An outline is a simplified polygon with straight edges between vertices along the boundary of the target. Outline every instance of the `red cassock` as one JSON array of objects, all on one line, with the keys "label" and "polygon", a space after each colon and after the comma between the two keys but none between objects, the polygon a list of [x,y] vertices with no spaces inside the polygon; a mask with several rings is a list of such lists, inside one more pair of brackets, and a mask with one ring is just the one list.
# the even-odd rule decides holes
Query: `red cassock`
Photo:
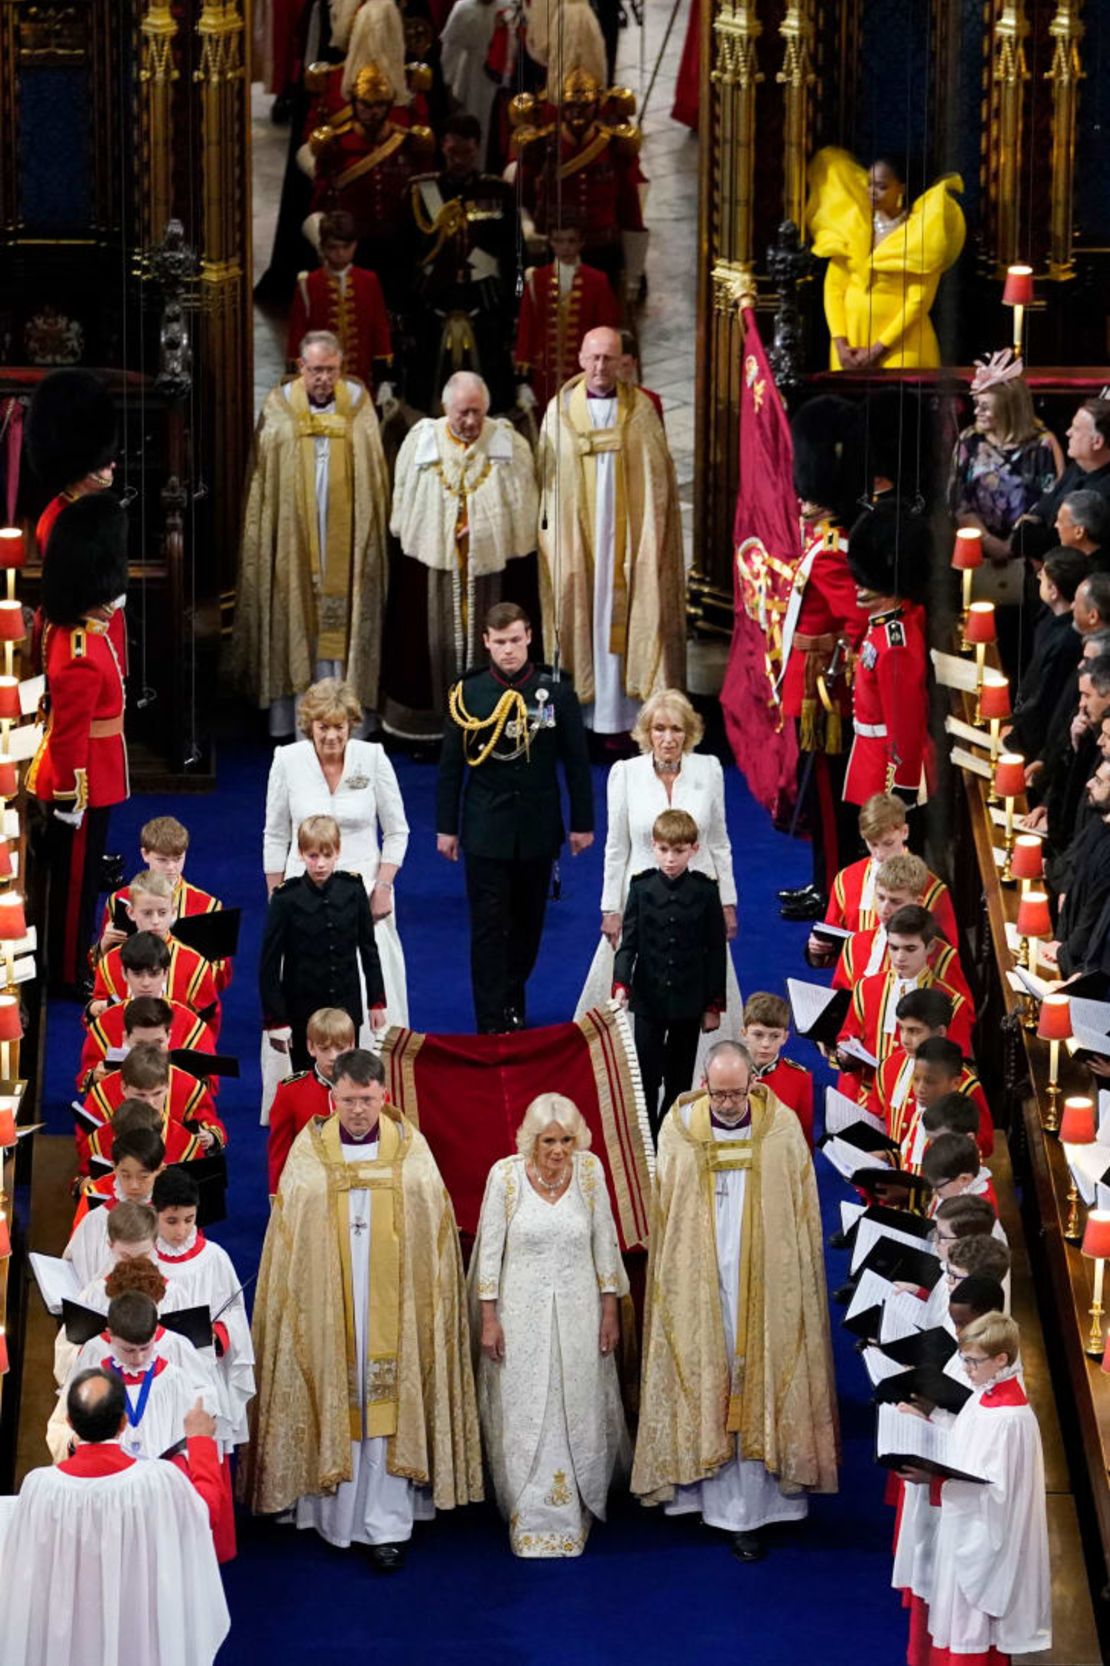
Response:
[{"label": "red cassock", "polygon": [[[826,922],[854,932],[870,929],[878,923],[874,902],[874,883],[880,863],[871,857],[866,857],[840,870],[833,883],[825,916]],[[946,884],[930,872],[920,903],[932,913],[942,934],[949,943],[957,944],[958,930],[951,897]]]},{"label": "red cassock", "polygon": [[277,1192],[282,1172],[294,1139],[314,1116],[327,1116],[330,1112],[330,1084],[312,1070],[297,1073],[279,1084],[271,1106],[267,1150],[268,1182],[271,1197]]},{"label": "red cassock", "polygon": [[964,996],[938,978],[927,966],[914,983],[896,977],[889,970],[863,977],[855,986],[850,1006],[841,1031],[841,1039],[855,1038],[882,1063],[898,1045],[897,1028],[894,1013],[898,1002],[910,987],[936,987],[952,1001],[953,1017],[947,1031],[948,1037],[959,1045],[965,1056],[971,1056],[971,1008]]},{"label": "red cassock", "polygon": [[919,606],[904,603],[893,609],[872,617],[858,657],[854,682],[854,739],[844,786],[844,801],[862,805],[872,794],[897,790],[917,794],[930,763],[928,722],[927,647],[924,611]]},{"label": "red cassock", "polygon": [[375,383],[375,361],[382,368],[393,362],[391,334],[380,281],[373,271],[350,265],[342,275],[326,267],[299,273],[290,318],[287,352],[290,362],[298,357],[302,339],[308,331],[327,330],[338,336],[343,350],[345,370],[362,380],[373,394]]},{"label": "red cassock", "polygon": [[[110,1050],[122,1048],[126,1043],[125,1016],[129,1001],[114,1002],[87,1025],[76,1083],[79,1092],[84,1093],[90,1089],[92,1072],[103,1061]],[[188,1049],[211,1053],[215,1051],[212,1033],[207,1024],[186,1004],[167,998],[173,1011],[168,1046],[170,1051]]]},{"label": "red cassock", "polygon": [[[217,1114],[213,1101],[203,1081],[171,1064],[165,1109],[165,1116],[179,1124],[190,1124],[209,1131],[213,1137],[212,1151],[226,1148],[227,1130]],[[107,1124],[127,1095],[121,1072],[115,1069],[92,1087],[85,1099],[77,1128],[78,1163],[80,1172],[87,1173],[89,1168],[89,1141],[91,1133]]]},{"label": "red cassock", "polygon": [[[866,1105],[869,1111],[883,1118],[890,1136],[904,1146],[907,1153],[911,1151],[920,1114],[912,1086],[914,1065],[913,1060],[900,1045],[891,1051],[876,1073]],[[993,1150],[993,1122],[982,1086],[976,1074],[965,1065],[958,1078],[954,1090],[972,1101],[979,1114],[979,1129],[976,1137],[981,1155],[987,1158]]]},{"label": "red cassock", "polygon": [[[853,648],[858,644],[866,627],[866,616],[858,605],[856,586],[847,565],[847,539],[834,522],[819,522],[795,569],[792,587],[801,599],[787,643],[787,662],[780,691],[783,714],[794,719],[816,714],[816,675],[826,667],[839,637],[844,637]],[[835,701],[844,717],[851,712],[851,698],[846,676],[836,685]]]},{"label": "red cassock", "polygon": [[34,797],[68,811],[103,808],[125,801],[129,794],[127,755],[123,732],[125,699],[123,670],[104,621],[87,620],[73,629],[47,624],[43,634],[43,657],[50,707],[43,737],[27,773],[27,789]]},{"label": "red cassock", "polygon": [[515,351],[518,379],[527,378],[542,412],[561,385],[578,373],[581,342],[586,332],[602,326],[619,327],[621,313],[606,274],[579,263],[568,291],[559,294],[559,266],[553,262],[533,270],[524,289],[518,323]]},{"label": "red cassock", "polygon": [[813,1074],[804,1067],[781,1056],[770,1069],[756,1074],[760,1083],[770,1088],[796,1115],[811,1149],[813,1145]]},{"label": "red cassock", "polygon": [[[857,932],[844,943],[833,977],[833,988],[852,989],[862,977],[869,975],[873,947],[878,925]],[[964,996],[969,1007],[973,1005],[971,991],[955,948],[939,939],[934,939],[929,948],[928,965],[937,979],[954,988]],[[888,970],[890,965],[889,949],[884,946],[881,957],[871,970],[875,972]]]},{"label": "red cassock", "polygon": [[[212,965],[191,947],[169,938],[170,961],[166,976],[166,997],[190,1008],[206,1021],[214,1037],[218,1037],[220,1022],[220,1004]],[[128,993],[119,947],[115,947],[97,961],[92,1001],[122,1000]]]},{"label": "red cassock", "polygon": [[532,215],[538,232],[547,233],[561,220],[579,225],[583,233],[583,260],[612,274],[614,263],[621,263],[621,232],[644,230],[639,188],[643,178],[634,148],[602,126],[594,125],[579,142],[567,132],[541,134],[524,143],[519,157],[522,203]]},{"label": "red cassock", "polygon": [[[224,1515],[232,1506],[218,1447],[215,1441],[206,1437],[191,1437],[187,1439],[186,1454],[171,1460],[189,1479],[208,1509],[210,1525],[215,1538],[220,1532]],[[73,1455],[56,1466],[61,1472],[79,1479],[94,1479],[118,1473],[138,1461],[125,1452],[116,1441],[79,1445]]]},{"label": "red cassock", "polygon": [[[168,1165],[202,1159],[209,1154],[197,1135],[182,1123],[164,1114],[161,1131],[164,1148],[164,1163]],[[85,1140],[87,1155],[84,1166],[79,1155],[78,1170],[81,1175],[88,1174],[95,1178],[103,1178],[112,1167],[112,1130],[109,1123],[89,1132]],[[81,1138],[79,1134],[78,1145],[80,1150]]]}]

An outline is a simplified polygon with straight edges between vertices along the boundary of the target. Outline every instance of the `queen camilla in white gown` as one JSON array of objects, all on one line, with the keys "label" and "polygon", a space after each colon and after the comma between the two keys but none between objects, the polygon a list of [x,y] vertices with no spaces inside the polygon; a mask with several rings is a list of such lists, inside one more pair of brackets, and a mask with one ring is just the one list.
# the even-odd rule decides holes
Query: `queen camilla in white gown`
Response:
[{"label": "queen camilla in white gown", "polygon": [[[656,816],[671,807],[690,813],[699,829],[698,849],[689,866],[717,881],[722,907],[735,911],[737,899],[731,848],[725,818],[724,775],[718,758],[684,749],[663,774],[657,766],[656,752],[665,752],[666,743],[656,736],[660,721],[682,726],[686,748],[698,743],[702,724],[684,695],[670,689],[653,697],[642,709],[633,736],[649,748],[640,757],[614,763],[607,782],[607,827],[601,907],[602,915],[623,915],[632,876],[655,866],[651,833]],[[612,993],[614,949],[603,934],[599,942],[574,1014],[577,1020],[594,1006],[605,1006]],[[695,1071],[695,1083],[701,1079],[707,1047],[723,1040],[739,1040],[742,1023],[742,999],[730,951],[726,984],[727,1004],[719,1030],[701,1036]]]},{"label": "queen camilla in white gown", "polygon": [[[481,1334],[480,1303],[495,1301],[504,1339],[503,1359],[480,1356],[477,1384],[483,1440],[499,1507],[509,1524],[511,1549],[522,1558],[571,1557],[581,1554],[593,1519],[603,1520],[615,1470],[629,1468],[631,1451],[622,1405],[614,1351],[598,1346],[604,1295],[623,1296],[628,1289],[601,1162],[582,1148],[568,1158],[573,1170],[556,1203],[543,1199],[528,1178],[528,1160],[523,1154],[498,1161],[489,1174],[470,1269],[472,1335]],[[543,1095],[537,1104],[553,1101],[569,1108],[586,1139],[590,1138],[572,1104],[556,1095]]]}]

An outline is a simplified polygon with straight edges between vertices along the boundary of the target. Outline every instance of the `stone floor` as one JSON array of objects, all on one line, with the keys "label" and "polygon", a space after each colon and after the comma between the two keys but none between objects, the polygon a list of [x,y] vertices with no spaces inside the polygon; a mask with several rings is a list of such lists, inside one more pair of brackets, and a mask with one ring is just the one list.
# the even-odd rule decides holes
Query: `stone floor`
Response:
[{"label": "stone floor", "polygon": [[[688,0],[682,0],[664,53],[644,123],[643,169],[650,182],[645,215],[652,232],[647,266],[649,293],[636,324],[641,341],[643,381],[662,396],[667,430],[680,484],[687,547],[691,537],[694,465],[694,420],[695,284],[697,237],[697,141],[691,133],[671,120],[669,112],[686,23]],[[257,83],[252,90],[252,117],[254,213],[254,267],[256,280],[268,264],[289,130],[269,122],[270,99]],[[671,0],[645,0],[643,31],[634,25],[622,33],[617,80],[636,91],[640,106],[662,46],[671,9]],[[270,315],[255,311],[255,409],[284,370],[284,329]]]}]

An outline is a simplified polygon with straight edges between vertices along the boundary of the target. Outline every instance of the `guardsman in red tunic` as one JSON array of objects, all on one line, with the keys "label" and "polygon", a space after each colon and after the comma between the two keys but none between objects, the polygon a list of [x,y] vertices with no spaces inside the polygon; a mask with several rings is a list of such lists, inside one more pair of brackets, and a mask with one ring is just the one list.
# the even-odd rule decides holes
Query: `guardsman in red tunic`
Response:
[{"label": "guardsman in red tunic", "polygon": [[605,274],[582,263],[582,228],[564,218],[562,225],[552,228],[548,235],[556,260],[532,271],[524,287],[517,328],[515,355],[517,377],[525,386],[518,389],[518,403],[545,411],[551,398],[565,382],[578,373],[581,342],[586,333],[599,326],[619,327],[620,317],[618,304]]},{"label": "guardsman in red tunic", "polygon": [[299,273],[290,318],[286,357],[294,366],[300,358],[302,340],[309,331],[327,331],[337,336],[343,351],[345,368],[364,382],[373,396],[377,388],[380,397],[389,396],[393,359],[391,332],[380,282],[375,272],[353,265],[357,244],[357,230],[353,218],[342,210],[323,215],[320,224],[320,252],[324,264],[314,271]]},{"label": "guardsman in red tunic", "polygon": [[641,138],[639,127],[631,120],[635,101],[625,88],[604,92],[585,68],[574,68],[564,79],[561,121],[553,108],[539,106],[530,94],[513,99],[509,114],[514,123],[513,148],[519,159],[522,200],[539,234],[547,235],[569,215],[582,227],[584,262],[607,275],[618,301],[637,298],[643,276],[647,242],[640,197],[643,179],[638,160]]},{"label": "guardsman in red tunic", "polygon": [[268,1182],[271,1197],[276,1195],[284,1166],[295,1138],[314,1116],[325,1117],[330,1114],[331,1083],[322,1075],[317,1064],[312,1070],[297,1073],[280,1082],[271,1107],[267,1150]]},{"label": "guardsman in red tunic", "polygon": [[391,310],[401,311],[408,277],[400,251],[411,180],[425,168],[434,151],[434,136],[423,126],[401,128],[389,120],[395,94],[387,75],[372,63],[359,72],[352,96],[353,114],[350,120],[315,130],[309,142],[316,162],[312,212],[341,209],[349,213],[359,228],[358,263],[376,272]]},{"label": "guardsman in red tunic", "polygon": [[859,654],[854,684],[854,739],[844,786],[845,801],[860,805],[879,792],[896,792],[913,806],[923,790],[930,761],[927,633],[924,610],[912,599],[926,583],[929,566],[929,533],[924,521],[900,511],[896,504],[881,503],[859,519],[852,532],[847,560],[869,623]]},{"label": "guardsman in red tunic", "polygon": [[834,876],[857,842],[856,818],[844,809],[841,789],[851,713],[849,682],[851,656],[867,624],[847,562],[847,543],[843,528],[850,523],[864,476],[863,450],[857,409],[840,398],[820,397],[804,405],[792,422],[795,488],[801,501],[805,546],[795,568],[783,628],[782,651],[783,670],[779,690],[783,714],[798,725],[800,811],[810,835],[813,858],[813,882],[799,890],[779,892],[785,918],[818,918]]},{"label": "guardsman in red tunic", "polygon": [[811,1149],[813,1142],[813,1079],[810,1071],[784,1057],[782,1051],[788,1039],[791,1014],[788,1002],[780,996],[765,992],[755,992],[745,1001],[741,1038],[751,1056],[754,1068],[753,1079],[770,1088],[796,1115]]},{"label": "guardsman in red tunic", "polygon": [[110,622],[122,605],[127,587],[127,516],[113,497],[85,496],[61,511],[50,537],[50,558],[43,570],[42,593],[46,720],[42,738],[27,773],[27,791],[53,808],[47,836],[50,883],[47,922],[47,971],[54,990],[77,991],[92,937],[110,807],[129,796],[126,743],[124,739],[125,675],[109,633]]}]

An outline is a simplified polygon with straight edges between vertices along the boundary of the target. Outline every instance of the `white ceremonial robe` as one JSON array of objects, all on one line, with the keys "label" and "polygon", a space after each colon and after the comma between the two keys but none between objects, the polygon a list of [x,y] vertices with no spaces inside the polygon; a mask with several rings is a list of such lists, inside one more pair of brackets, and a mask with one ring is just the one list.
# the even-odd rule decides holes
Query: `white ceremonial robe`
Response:
[{"label": "white ceremonial robe", "polygon": [[195,1234],[192,1244],[175,1258],[159,1242],[156,1246],[158,1268],[169,1284],[180,1288],[184,1307],[207,1306],[228,1331],[228,1349],[216,1359],[216,1370],[222,1386],[222,1403],[229,1422],[227,1438],[232,1445],[244,1444],[249,1438],[247,1411],[255,1392],[254,1353],[245,1304],[242,1296],[224,1306],[240,1290],[241,1282],[227,1252],[206,1237],[198,1250],[202,1234]]},{"label": "white ceremonial robe", "polygon": [[[891,1584],[896,1590],[911,1592],[926,1602],[933,1583],[936,1544],[940,1521],[940,1502],[933,1502],[933,1490],[928,1484],[905,1482],[895,1547]],[[952,1414],[937,1407],[929,1420],[934,1424],[951,1426],[954,1419]],[[960,1375],[966,1379],[961,1367]]]},{"label": "white ceremonial robe", "polygon": [[[805,1494],[787,1496],[761,1461],[744,1459],[737,1438],[737,1455],[702,1482],[675,1487],[675,1498],[664,1506],[668,1515],[700,1512],[705,1524],[731,1533],[756,1531],[772,1523],[805,1519],[809,1504]],[[726,1358],[732,1360],[735,1350],[742,1230],[747,1172],[738,1169],[717,1171],[714,1176],[716,1237],[720,1301],[725,1330]],[[750,1130],[726,1130],[714,1126],[713,1134],[716,1141],[750,1137]],[[689,1127],[690,1105],[681,1107],[685,1123]]]},{"label": "white ceremonial robe", "polygon": [[[732,853],[725,817],[723,769],[717,757],[693,752],[684,756],[679,773],[673,782],[670,801],[650,754],[613,764],[607,780],[607,822],[601,912],[623,914],[632,876],[655,866],[650,834],[657,815],[669,808],[687,810],[699,828],[698,850],[691,858],[690,867],[717,881],[722,906],[738,903]],[[691,1087],[701,1083],[707,1049],[721,1040],[741,1040],[743,1002],[729,944],[726,969],[726,1009],[717,1030],[704,1033],[700,1040]],[[606,1005],[612,993],[614,952],[603,935],[599,941],[573,1016],[579,1021],[591,1007]]]},{"label": "white ceremonial robe", "polygon": [[[616,454],[602,451],[595,456],[596,476],[592,642],[595,700],[582,706],[585,725],[601,734],[629,733],[636,720],[640,704],[623,692],[623,657],[610,651],[613,599],[616,498]],[[616,394],[606,398],[586,398],[591,424],[595,428],[614,428],[617,422],[618,406]]]},{"label": "white ceremonial robe", "polygon": [[455,0],[440,37],[441,63],[444,82],[464,110],[478,120],[481,126],[480,166],[486,154],[491,114],[498,84],[486,71],[486,57],[503,8],[493,0]]},{"label": "white ceremonial robe", "polygon": [[0,1643],[0,1666],[210,1666],[231,1627],[206,1507],[186,1476],[170,1463],[137,1462],[118,1473],[94,1477],[72,1476],[50,1466],[34,1470],[25,1478],[0,1554],[0,1588],[4,1593]]},{"label": "white ceremonial robe", "polygon": [[[188,1384],[189,1406],[199,1397],[217,1419],[217,1440],[223,1440],[227,1427],[222,1395],[217,1381],[213,1349],[198,1351],[187,1339],[160,1326],[154,1342],[154,1357],[165,1359]],[[56,1406],[47,1425],[46,1438],[53,1462],[61,1462],[65,1458],[72,1432],[66,1420],[65,1403],[69,1382],[83,1370],[99,1368],[111,1350],[107,1334],[102,1333],[80,1347],[76,1355],[69,1376],[59,1392]]]},{"label": "white ceremonial robe", "polygon": [[[141,1404],[141,1384],[131,1380],[139,1373],[125,1375],[125,1387],[129,1410],[128,1425],[119,1437],[119,1445],[133,1458],[155,1459],[184,1437],[184,1418],[199,1396],[210,1415],[217,1416],[219,1401],[214,1385],[202,1386],[195,1375],[163,1358],[156,1357],[152,1364],[155,1371],[145,1404]],[[46,1439],[54,1463],[62,1462],[66,1458],[72,1431],[67,1420],[65,1400],[67,1389],[62,1387],[47,1426]],[[98,1339],[99,1345],[93,1365],[107,1369],[112,1356],[110,1347]]]},{"label": "white ceremonial robe", "polygon": [[588,1152],[577,1152],[572,1183],[555,1205],[542,1200],[529,1182],[522,1156],[495,1164],[488,1178],[471,1272],[472,1323],[481,1326],[476,1302],[497,1298],[506,1356],[500,1364],[480,1357],[478,1395],[484,1442],[501,1513],[509,1522],[512,1551],[523,1557],[577,1556],[583,1551],[593,1517],[604,1521],[609,1490],[617,1468],[629,1468],[631,1453],[614,1356],[599,1353],[601,1294],[624,1295],[628,1289],[601,1162]]},{"label": "white ceremonial robe", "polygon": [[[63,1325],[57,1333],[54,1352],[55,1380],[59,1386],[66,1382],[72,1371],[79,1351],[79,1345],[69,1341]],[[95,1311],[107,1314],[111,1302],[105,1290],[105,1282],[112,1269],[108,1269],[85,1286],[76,1299],[79,1304]],[[159,1315],[181,1310],[190,1305],[184,1298],[181,1289],[168,1284],[164,1297],[158,1305]]]},{"label": "white ceremonial robe", "polygon": [[[63,1251],[63,1258],[72,1262],[81,1285],[89,1284],[109,1268],[114,1258],[108,1243],[107,1228],[111,1210],[103,1204],[98,1204],[87,1212],[72,1233]],[[116,1192],[117,1200],[121,1200],[117,1185]]]},{"label": "white ceremonial robe", "polygon": [[[406,1542],[411,1538],[414,1519],[429,1520],[435,1515],[428,1492],[387,1471],[388,1437],[365,1437],[351,1442],[352,1480],[340,1483],[333,1494],[303,1496],[282,1520],[292,1520],[298,1528],[311,1528],[334,1547],[347,1548],[353,1543],[380,1545]],[[360,1394],[365,1399],[366,1326],[371,1274],[370,1259],[371,1192],[365,1188],[348,1193],[352,1288]],[[341,1144],[347,1162],[372,1161],[378,1154],[377,1138],[361,1144]]]}]

